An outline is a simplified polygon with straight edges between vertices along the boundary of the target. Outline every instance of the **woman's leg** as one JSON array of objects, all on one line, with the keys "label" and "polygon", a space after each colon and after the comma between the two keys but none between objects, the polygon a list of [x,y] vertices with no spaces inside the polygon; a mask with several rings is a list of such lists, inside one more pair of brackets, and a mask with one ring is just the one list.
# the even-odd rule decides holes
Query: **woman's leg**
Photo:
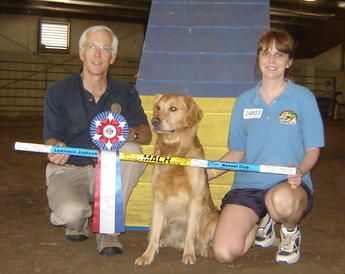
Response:
[{"label": "woman's leg", "polygon": [[270,215],[276,222],[281,223],[287,228],[294,229],[302,217],[304,211],[308,204],[308,196],[305,190],[302,186],[299,186],[295,189],[290,186],[286,181],[275,186],[266,193],[265,200],[266,207]]},{"label": "woman's leg", "polygon": [[282,224],[280,232],[281,240],[276,256],[276,261],[279,263],[285,263],[289,264],[296,263],[299,259],[300,255],[301,233],[298,227],[298,224],[303,216],[311,207],[311,197],[305,188],[301,185],[296,188],[292,188],[287,182],[277,185],[267,192],[265,199],[266,206],[269,213],[274,220]]},{"label": "woman's leg", "polygon": [[253,210],[247,207],[235,204],[227,204],[222,209],[216,229],[213,242],[213,249],[215,257],[220,263],[230,263],[247,252],[251,246],[254,240],[257,228],[256,224],[259,218]]}]

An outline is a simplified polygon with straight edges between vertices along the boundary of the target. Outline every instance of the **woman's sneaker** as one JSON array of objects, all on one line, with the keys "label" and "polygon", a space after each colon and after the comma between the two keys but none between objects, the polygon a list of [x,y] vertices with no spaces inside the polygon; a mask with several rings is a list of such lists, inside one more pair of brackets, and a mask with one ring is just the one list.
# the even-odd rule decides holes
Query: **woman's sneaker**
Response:
[{"label": "woman's sneaker", "polygon": [[275,241],[275,232],[274,227],[275,223],[272,219],[268,213],[262,218],[259,227],[257,230],[255,239],[254,244],[256,246],[265,248],[271,246]]},{"label": "woman's sneaker", "polygon": [[281,243],[280,243],[278,251],[276,255],[276,262],[281,263],[291,264],[295,263],[299,260],[300,254],[301,235],[300,231],[297,226],[294,230],[291,230],[291,231],[287,229],[282,225],[280,232],[281,236]]}]

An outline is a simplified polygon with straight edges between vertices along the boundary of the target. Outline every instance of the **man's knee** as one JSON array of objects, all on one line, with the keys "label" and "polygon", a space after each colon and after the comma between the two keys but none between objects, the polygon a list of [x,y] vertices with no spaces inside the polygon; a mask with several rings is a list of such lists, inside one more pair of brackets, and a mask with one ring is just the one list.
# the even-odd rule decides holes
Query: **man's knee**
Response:
[{"label": "man's knee", "polygon": [[51,217],[51,223],[55,225],[62,225],[70,227],[68,228],[76,229],[78,230],[86,218],[90,217],[92,214],[92,210],[90,204],[89,206],[85,208],[85,206],[79,203],[75,202],[67,202],[63,204],[62,204],[52,212]]}]

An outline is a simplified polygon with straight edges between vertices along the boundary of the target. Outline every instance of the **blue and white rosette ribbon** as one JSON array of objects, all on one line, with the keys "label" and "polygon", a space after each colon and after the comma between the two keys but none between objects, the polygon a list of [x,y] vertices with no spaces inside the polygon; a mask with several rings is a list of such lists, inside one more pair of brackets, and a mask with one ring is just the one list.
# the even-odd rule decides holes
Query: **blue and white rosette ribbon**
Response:
[{"label": "blue and white rosette ribbon", "polygon": [[123,145],[124,145],[128,138],[128,134],[129,130],[128,125],[124,117],[118,113],[114,112],[106,111],[105,112],[99,113],[93,120],[90,125],[90,129],[89,130],[92,141],[99,149],[112,151],[117,150]]},{"label": "blue and white rosette ribbon", "polygon": [[120,159],[118,149],[127,141],[129,129],[125,118],[118,113],[107,111],[99,114],[92,120],[90,127],[90,135],[93,143],[100,149],[98,156],[94,207],[93,228],[93,232],[97,233],[110,234],[125,232],[125,220],[123,204]]}]

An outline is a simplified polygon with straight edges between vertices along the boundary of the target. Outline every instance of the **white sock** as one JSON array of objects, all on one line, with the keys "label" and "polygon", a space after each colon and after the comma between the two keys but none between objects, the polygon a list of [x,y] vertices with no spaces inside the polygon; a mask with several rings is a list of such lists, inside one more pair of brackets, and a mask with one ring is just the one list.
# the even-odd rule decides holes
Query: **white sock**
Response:
[{"label": "white sock", "polygon": [[296,225],[293,229],[289,229],[287,228],[283,225],[282,224],[281,228],[284,234],[285,233],[294,233],[298,230],[298,226]]}]

